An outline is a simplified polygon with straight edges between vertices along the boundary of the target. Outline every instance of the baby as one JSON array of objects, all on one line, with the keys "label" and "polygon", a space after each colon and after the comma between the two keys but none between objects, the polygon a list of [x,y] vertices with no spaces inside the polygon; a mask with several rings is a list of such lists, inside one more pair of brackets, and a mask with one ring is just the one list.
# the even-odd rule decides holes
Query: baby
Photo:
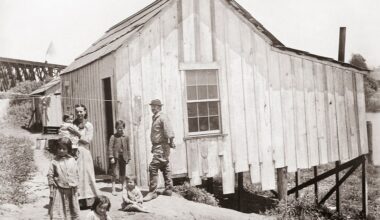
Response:
[{"label": "baby", "polygon": [[79,130],[73,123],[74,119],[74,115],[72,114],[64,114],[63,119],[63,123],[60,128],[59,131],[59,135],[62,137],[66,137],[70,139],[72,143],[72,147],[74,152],[75,153],[78,147],[78,143],[79,139],[78,136],[75,135],[71,133],[68,129],[69,127],[77,131],[79,131]]},{"label": "baby", "polygon": [[129,211],[148,212],[142,205],[143,201],[143,197],[141,192],[137,186],[135,184],[135,180],[137,180],[133,177],[128,177],[127,180],[126,189],[122,194],[123,202],[121,206],[123,211]]}]

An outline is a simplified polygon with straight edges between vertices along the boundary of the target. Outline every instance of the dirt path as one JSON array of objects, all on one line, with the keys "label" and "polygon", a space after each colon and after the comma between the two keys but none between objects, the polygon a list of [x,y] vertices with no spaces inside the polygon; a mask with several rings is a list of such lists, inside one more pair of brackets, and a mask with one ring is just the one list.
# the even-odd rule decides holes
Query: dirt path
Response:
[{"label": "dirt path", "polygon": [[[111,183],[98,182],[97,186],[100,190],[102,194],[110,198],[112,205],[109,214],[113,220],[122,219],[149,219],[153,220],[168,219],[237,219],[273,219],[255,214],[245,214],[233,210],[215,207],[189,201],[177,195],[171,197],[161,196],[154,200],[144,204],[151,213],[126,213],[119,210],[122,200],[120,191],[116,197],[111,194]],[[50,161],[46,156],[43,149],[36,149],[34,146],[34,158],[37,169],[32,179],[26,183],[28,194],[33,202],[19,207],[14,207],[10,209],[0,209],[0,219],[20,219],[24,220],[35,219],[49,219],[48,213],[49,192],[46,175]],[[25,131],[16,129],[6,132],[7,134],[21,136],[28,136],[34,140],[39,135],[32,135]],[[80,214],[81,219],[85,219],[85,217],[90,210],[82,210]]]}]

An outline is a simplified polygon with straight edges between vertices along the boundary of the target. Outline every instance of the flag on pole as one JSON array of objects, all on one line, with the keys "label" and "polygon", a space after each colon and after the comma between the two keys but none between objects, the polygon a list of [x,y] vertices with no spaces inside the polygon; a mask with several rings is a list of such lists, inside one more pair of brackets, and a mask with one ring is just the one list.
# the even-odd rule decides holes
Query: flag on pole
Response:
[{"label": "flag on pole", "polygon": [[48,58],[52,58],[53,54],[54,56],[55,50],[54,45],[52,40],[49,44],[49,45],[45,54],[45,63],[47,63]]}]

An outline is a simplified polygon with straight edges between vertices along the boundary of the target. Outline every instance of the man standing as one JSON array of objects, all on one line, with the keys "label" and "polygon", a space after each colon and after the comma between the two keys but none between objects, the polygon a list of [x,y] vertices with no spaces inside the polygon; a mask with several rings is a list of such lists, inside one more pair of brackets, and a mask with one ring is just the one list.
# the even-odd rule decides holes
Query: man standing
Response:
[{"label": "man standing", "polygon": [[174,134],[170,124],[168,118],[165,114],[161,112],[162,108],[161,100],[157,99],[152,100],[150,104],[152,113],[153,113],[152,120],[151,136],[152,148],[151,152],[153,156],[152,160],[149,166],[150,184],[149,189],[149,193],[144,197],[143,201],[149,201],[157,197],[158,175],[158,170],[161,170],[163,174],[165,182],[165,190],[163,194],[171,197],[173,185],[171,177],[171,172],[169,162],[170,148],[176,148],[173,141],[174,137]]}]

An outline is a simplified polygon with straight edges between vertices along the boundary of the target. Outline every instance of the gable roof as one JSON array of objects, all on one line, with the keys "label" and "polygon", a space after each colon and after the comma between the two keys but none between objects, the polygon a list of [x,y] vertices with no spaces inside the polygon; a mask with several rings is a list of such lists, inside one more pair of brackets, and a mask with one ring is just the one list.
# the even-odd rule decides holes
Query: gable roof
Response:
[{"label": "gable roof", "polygon": [[[37,89],[33,91],[29,94],[30,96],[45,95],[46,95],[45,92],[51,88],[58,85],[61,81],[59,77],[52,79],[51,81],[43,85]],[[55,92],[54,90],[54,94],[60,94],[60,86]]]},{"label": "gable roof", "polygon": [[61,74],[71,72],[81,67],[91,63],[108,54],[116,50],[122,46],[125,42],[128,39],[144,27],[144,25],[158,14],[171,0],[157,0],[152,3],[141,10],[122,21],[117,24],[113,26],[99,39],[94,43],[83,53],[72,62],[67,68],[63,70]]},{"label": "gable roof", "polygon": [[[108,30],[107,30],[103,36],[94,43],[83,53],[78,57],[66,68],[60,73],[63,74],[71,72],[95,61],[115,51],[119,48],[129,39],[143,28],[146,23],[157,16],[172,0],[157,0],[152,3],[141,10],[122,21],[113,26]],[[245,18],[252,24],[272,42],[272,46],[276,47],[282,50],[288,51],[307,56],[310,56],[315,58],[332,62],[348,67],[354,68],[363,71],[367,71],[369,70],[362,69],[347,63],[343,63],[330,58],[312,54],[307,52],[287,47],[283,44],[259,22],[246,10],[234,0],[223,0],[228,4]]]}]

